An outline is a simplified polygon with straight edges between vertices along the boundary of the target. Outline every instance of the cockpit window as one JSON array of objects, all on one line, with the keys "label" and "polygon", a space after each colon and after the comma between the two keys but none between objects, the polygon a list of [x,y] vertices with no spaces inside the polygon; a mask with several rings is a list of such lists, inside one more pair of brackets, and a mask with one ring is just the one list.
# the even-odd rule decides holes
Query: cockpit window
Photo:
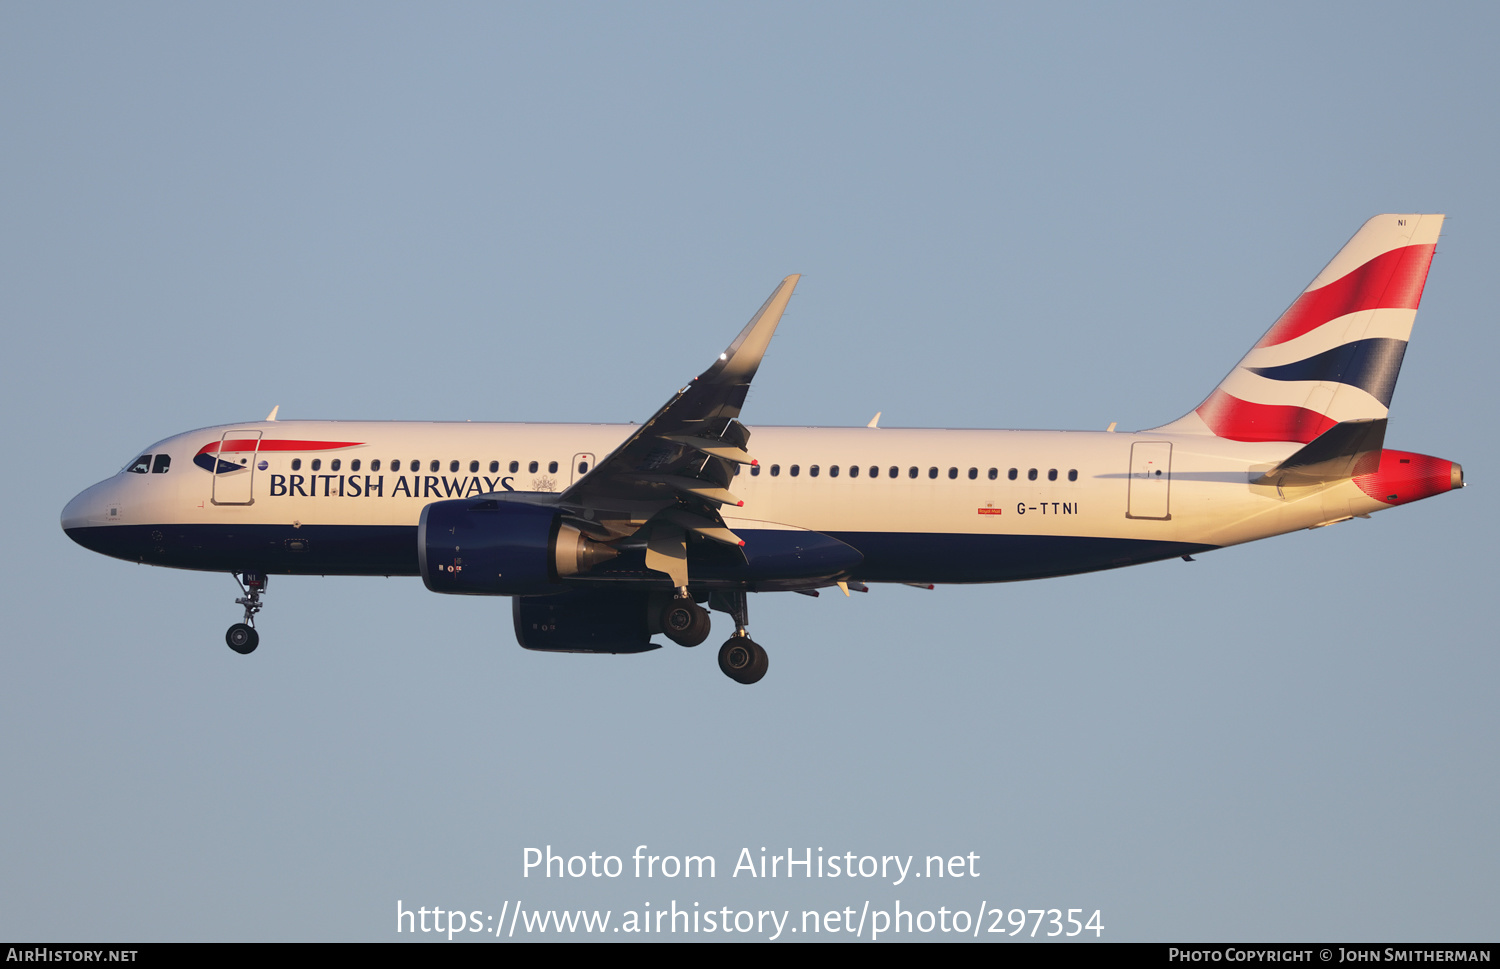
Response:
[{"label": "cockpit window", "polygon": [[144,454],[139,457],[126,468],[128,472],[133,473],[144,474],[149,472],[152,455],[148,454]]},{"label": "cockpit window", "polygon": [[170,465],[170,455],[162,453],[155,456],[152,472],[158,474],[168,473]]}]

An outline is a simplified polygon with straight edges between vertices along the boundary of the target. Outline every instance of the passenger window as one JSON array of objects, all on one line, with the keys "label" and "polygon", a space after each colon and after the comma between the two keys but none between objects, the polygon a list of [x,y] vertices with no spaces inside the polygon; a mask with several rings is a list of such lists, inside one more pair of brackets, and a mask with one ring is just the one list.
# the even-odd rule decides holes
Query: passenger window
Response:
[{"label": "passenger window", "polygon": [[[869,477],[874,478],[878,478],[879,472],[879,468],[876,466],[871,466],[869,470]],[[892,476],[894,477],[895,468],[892,468]]]},{"label": "passenger window", "polygon": [[860,468],[857,466],[850,466],[849,471],[849,477],[858,477]]},{"label": "passenger window", "polygon": [[779,476],[780,472],[780,464],[772,464],[770,471],[770,475],[774,477],[775,476]]},{"label": "passenger window", "polygon": [[321,470],[321,459],[316,458],[311,461],[311,470],[315,472]]},{"label": "passenger window", "polygon": [[435,473],[440,470],[440,461],[437,459],[432,459],[429,464],[430,472]]},{"label": "passenger window", "polygon": [[929,479],[936,479],[939,473],[939,469],[935,466],[929,468],[928,475]]},{"label": "passenger window", "polygon": [[519,462],[514,460],[509,463],[509,473],[517,473],[519,470]]},{"label": "passenger window", "polygon": [[488,467],[489,473],[498,473],[499,467],[499,462],[496,460],[491,460]]},{"label": "passenger window", "polygon": [[760,465],[751,465],[750,472],[751,476],[759,476],[760,472]]},{"label": "passenger window", "polygon": [[1038,474],[1038,470],[1035,468],[1033,468],[1028,470],[1028,480],[1033,481],[1037,480]]},{"label": "passenger window", "polygon": [[[371,463],[371,472],[379,472],[381,467],[381,463],[380,459],[374,459]],[[354,470],[358,470],[357,468]]]},{"label": "passenger window", "polygon": [[1078,475],[1077,469],[1073,469],[1068,472],[1068,480],[1071,482],[1076,482]]},{"label": "passenger window", "polygon": [[469,473],[477,473],[479,470],[479,461],[475,460],[471,460],[469,464]]},{"label": "passenger window", "polygon": [[538,471],[539,465],[537,461],[534,460],[529,463],[529,467],[528,469],[529,473],[535,473]]},{"label": "passenger window", "polygon": [[830,477],[837,477],[839,474],[839,466],[835,465],[834,466],[830,466],[829,471]]},{"label": "passenger window", "polygon": [[421,469],[420,460],[418,459],[412,459],[409,466],[412,473],[419,473]]},{"label": "passenger window", "polygon": [[795,477],[799,475],[800,471],[800,466],[795,464],[789,467],[789,476]]},{"label": "passenger window", "polygon": [[956,479],[958,476],[958,469],[955,467],[950,467],[948,474],[949,479]]},{"label": "passenger window", "polygon": [[1018,469],[1014,468],[1010,468],[1007,476],[1009,480],[1013,481],[1017,479],[1018,475]]},{"label": "passenger window", "polygon": [[558,462],[554,460],[554,461],[549,462],[548,469],[548,473],[556,473],[558,469]]},{"label": "passenger window", "polygon": [[915,466],[911,466],[908,473],[910,479],[916,479],[919,474],[919,469]]},{"label": "passenger window", "polygon": [[588,473],[589,467],[588,462],[584,461],[579,463],[578,468],[578,472],[580,475]]},{"label": "passenger window", "polygon": [[170,456],[163,453],[155,456],[152,468],[152,473],[162,474],[168,472],[170,465]]},{"label": "passenger window", "polygon": [[998,469],[993,467],[988,470],[988,479],[993,481],[998,479]]},{"label": "passenger window", "polygon": [[1050,469],[1048,473],[1048,481],[1057,481],[1057,469]]},{"label": "passenger window", "polygon": [[820,469],[818,465],[812,465],[809,469],[809,473],[811,477],[817,477]]},{"label": "passenger window", "polygon": [[336,472],[340,470],[341,466],[341,459],[336,458],[331,461],[330,470]]},{"label": "passenger window", "polygon": [[897,478],[899,475],[899,468],[896,466],[891,466],[889,469],[889,477],[893,479]]}]

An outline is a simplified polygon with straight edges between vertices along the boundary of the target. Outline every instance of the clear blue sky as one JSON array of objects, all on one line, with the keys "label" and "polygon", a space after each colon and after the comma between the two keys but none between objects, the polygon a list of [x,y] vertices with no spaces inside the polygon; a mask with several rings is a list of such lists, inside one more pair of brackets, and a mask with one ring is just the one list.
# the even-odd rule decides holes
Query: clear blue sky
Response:
[{"label": "clear blue sky", "polygon": [[[0,672],[0,936],[13,939],[395,939],[395,903],[498,912],[505,901],[570,908],[944,906],[1102,909],[1107,940],[1482,939],[1499,935],[1494,621],[1496,334],[1498,24],[1488,5],[783,5],[17,4],[0,5],[0,393],[6,416]],[[709,362],[787,272],[806,274],[746,406],[746,422],[802,424],[983,427],[1150,428],[1191,409],[1366,217],[1390,210],[1449,214],[1394,403],[1388,444],[1463,462],[1471,488],[1353,523],[1133,570],[1020,585],[754,598],[751,628],[773,657],[767,680],[747,690],[718,674],[710,647],[617,658],[530,654],[513,643],[508,601],[433,596],[413,580],[273,578],[258,653],[243,659],[222,645],[236,593],[229,577],[135,567],[74,547],[56,524],[68,498],[170,433],[281,411],[281,418],[639,421]],[[961,882],[756,882],[727,875],[741,848],[882,855],[978,854],[980,877]],[[704,882],[522,878],[524,848],[715,855],[720,877]]]}]

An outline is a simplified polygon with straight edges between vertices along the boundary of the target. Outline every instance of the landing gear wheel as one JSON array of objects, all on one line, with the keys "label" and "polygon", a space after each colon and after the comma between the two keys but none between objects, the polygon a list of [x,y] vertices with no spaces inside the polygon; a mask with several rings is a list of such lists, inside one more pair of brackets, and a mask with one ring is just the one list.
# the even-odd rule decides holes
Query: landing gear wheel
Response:
[{"label": "landing gear wheel", "polygon": [[268,582],[266,574],[255,572],[247,572],[242,575],[231,573],[244,595],[234,601],[244,607],[244,621],[233,625],[227,630],[225,638],[230,648],[239,654],[249,654],[257,648],[259,640],[258,632],[253,628],[254,616],[262,609],[261,596],[265,591]]},{"label": "landing gear wheel", "polygon": [[768,668],[768,655],[763,648],[745,636],[735,636],[726,641],[721,647],[718,656],[718,661],[722,672],[737,682],[748,685],[755,683],[763,678]]},{"label": "landing gear wheel", "polygon": [[225,639],[229,647],[236,652],[242,654],[249,654],[257,648],[259,639],[257,631],[252,627],[244,623],[236,623],[227,630]]},{"label": "landing gear wheel", "polygon": [[675,600],[663,610],[661,618],[662,629],[666,636],[674,642],[685,647],[693,647],[702,643],[708,636],[711,630],[711,619],[707,611],[689,600]]}]

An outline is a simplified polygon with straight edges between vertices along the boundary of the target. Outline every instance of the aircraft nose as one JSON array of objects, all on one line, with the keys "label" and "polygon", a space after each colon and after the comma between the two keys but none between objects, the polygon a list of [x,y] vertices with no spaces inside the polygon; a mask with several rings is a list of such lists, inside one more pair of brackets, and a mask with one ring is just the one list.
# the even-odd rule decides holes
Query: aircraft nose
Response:
[{"label": "aircraft nose", "polygon": [[111,481],[107,480],[94,485],[75,496],[64,508],[61,515],[61,528],[77,541],[76,530],[103,524],[112,518],[108,504],[110,499]]}]

